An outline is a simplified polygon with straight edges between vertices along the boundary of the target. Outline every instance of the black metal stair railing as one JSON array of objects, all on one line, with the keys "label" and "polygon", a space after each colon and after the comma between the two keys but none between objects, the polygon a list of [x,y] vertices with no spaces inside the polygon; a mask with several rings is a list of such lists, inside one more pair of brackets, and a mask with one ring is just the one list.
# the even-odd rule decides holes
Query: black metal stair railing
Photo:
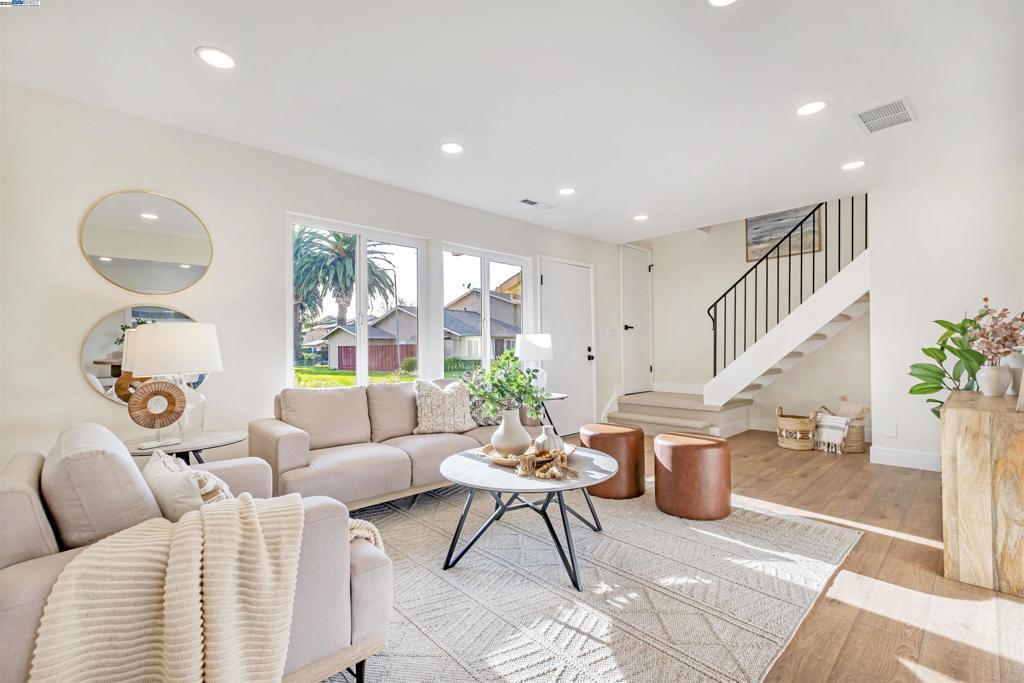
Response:
[{"label": "black metal stair railing", "polygon": [[707,308],[713,331],[713,372],[715,376],[847,265],[868,248],[868,197],[863,195],[819,203],[777,242],[735,282]]}]

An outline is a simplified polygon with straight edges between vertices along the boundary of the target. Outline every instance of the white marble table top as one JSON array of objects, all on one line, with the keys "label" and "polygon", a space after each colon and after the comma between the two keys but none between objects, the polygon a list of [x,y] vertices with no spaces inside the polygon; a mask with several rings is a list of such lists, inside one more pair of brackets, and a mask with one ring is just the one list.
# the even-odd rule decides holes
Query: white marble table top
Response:
[{"label": "white marble table top", "polygon": [[[248,438],[248,432],[239,430],[229,431],[216,431],[210,430],[182,438],[181,443],[145,449],[139,447],[139,443],[155,441],[155,434],[123,441],[133,456],[147,455],[158,449],[170,454],[198,451],[229,445],[243,441]],[[172,437],[173,433],[165,436]]]},{"label": "white marble table top", "polygon": [[450,481],[473,488],[503,493],[547,493],[579,489],[603,482],[618,472],[618,464],[615,459],[604,453],[578,446],[569,458],[569,465],[579,472],[578,479],[552,480],[522,477],[515,474],[515,468],[503,467],[492,463],[478,448],[450,456],[443,461],[440,468],[441,475]]}]

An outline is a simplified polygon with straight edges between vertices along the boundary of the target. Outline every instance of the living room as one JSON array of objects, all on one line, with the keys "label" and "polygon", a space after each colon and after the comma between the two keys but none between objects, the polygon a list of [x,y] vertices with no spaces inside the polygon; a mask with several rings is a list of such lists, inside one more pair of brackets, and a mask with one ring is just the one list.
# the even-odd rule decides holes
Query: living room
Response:
[{"label": "living room", "polygon": [[[321,2],[130,3],[27,1],[0,6],[0,217],[0,467],[3,471],[3,579],[4,681],[45,678],[100,679],[95,670],[43,666],[75,628],[39,627],[51,588],[86,547],[93,558],[124,534],[156,530],[153,519],[96,512],[106,531],[75,526],[85,509],[62,507],[61,490],[141,484],[149,513],[171,519],[141,476],[157,449],[184,465],[191,485],[216,487],[207,470],[228,483],[234,499],[205,502],[203,510],[291,501],[289,523],[353,565],[293,551],[293,597],[267,673],[189,670],[186,680],[503,680],[1024,680],[1021,530],[1024,460],[1013,373],[1024,294],[1024,4],[1017,2]],[[1007,434],[979,439],[1001,464],[978,471],[991,496],[952,498],[955,456],[970,440],[943,436],[977,406],[932,412],[953,390],[995,401]],[[531,453],[556,452],[550,480],[491,462],[484,475],[453,467],[460,452],[510,456],[517,425],[529,431]],[[138,469],[95,477],[71,466],[76,453]],[[986,566],[966,549],[979,523],[989,539]],[[173,674],[120,669],[106,680],[169,680]],[[233,658],[212,636],[199,644],[208,663]],[[969,326],[944,338],[936,319]],[[513,476],[513,489],[471,477]],[[693,444],[658,438],[680,432],[699,435]],[[1000,398],[983,379],[1008,377]]]}]

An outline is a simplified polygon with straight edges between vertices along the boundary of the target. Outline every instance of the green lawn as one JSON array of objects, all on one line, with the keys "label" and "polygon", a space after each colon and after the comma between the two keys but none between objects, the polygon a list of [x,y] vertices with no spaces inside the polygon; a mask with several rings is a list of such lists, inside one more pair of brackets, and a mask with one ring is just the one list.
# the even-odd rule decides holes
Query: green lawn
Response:
[{"label": "green lawn", "polygon": [[[355,372],[332,369],[326,366],[315,366],[311,367],[294,367],[295,387],[319,388],[352,386],[356,384]],[[369,378],[371,383],[385,383],[408,382],[415,380],[415,376],[396,372],[371,372]],[[445,376],[449,378],[461,378],[462,372],[446,372]]]}]

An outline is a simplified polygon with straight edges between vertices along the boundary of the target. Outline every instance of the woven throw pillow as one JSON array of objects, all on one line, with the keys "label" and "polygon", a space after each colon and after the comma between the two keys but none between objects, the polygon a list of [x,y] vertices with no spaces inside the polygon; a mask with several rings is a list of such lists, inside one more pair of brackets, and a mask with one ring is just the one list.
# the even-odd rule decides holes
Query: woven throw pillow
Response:
[{"label": "woven throw pillow", "polygon": [[414,434],[448,433],[459,433],[471,430],[477,426],[470,411],[470,390],[460,382],[454,382],[442,388],[431,382],[423,381],[415,381],[415,387],[418,421]]},{"label": "woven throw pillow", "polygon": [[470,409],[472,418],[477,426],[492,426],[500,424],[502,419],[500,415],[496,415],[490,416],[485,414],[484,409],[484,399],[480,397],[471,396],[470,401]]},{"label": "woven throw pillow", "polygon": [[227,484],[217,476],[204,470],[193,470],[181,460],[160,450],[155,450],[143,470],[143,476],[153,493],[164,517],[175,523],[187,512],[198,509],[204,504],[234,498]]}]

